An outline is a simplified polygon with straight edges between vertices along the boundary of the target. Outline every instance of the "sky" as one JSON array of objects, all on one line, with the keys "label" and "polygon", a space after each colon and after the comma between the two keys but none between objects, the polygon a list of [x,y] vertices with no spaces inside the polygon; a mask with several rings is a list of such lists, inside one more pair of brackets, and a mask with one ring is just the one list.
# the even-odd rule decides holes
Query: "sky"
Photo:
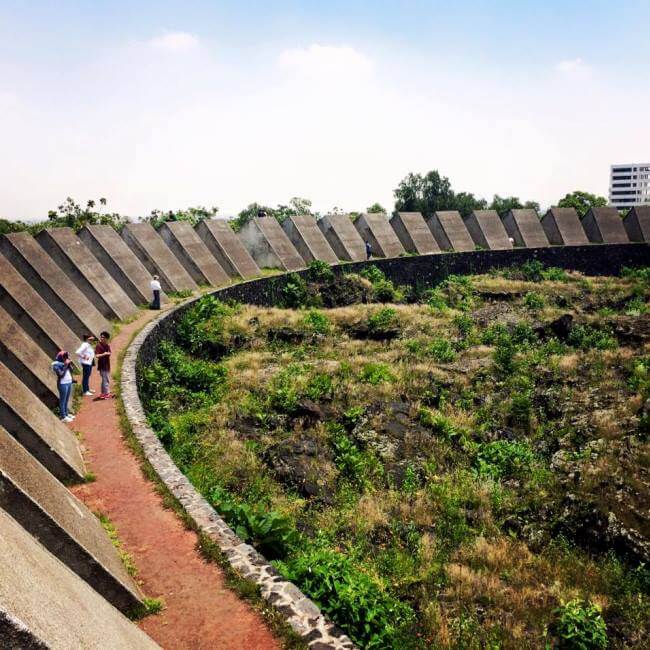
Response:
[{"label": "sky", "polygon": [[234,2],[202,1],[0,0],[0,218],[42,218],[70,195],[78,201],[107,197],[109,210],[136,217],[155,209],[175,210],[197,205],[218,206],[220,216],[234,215],[253,201],[273,206],[299,196],[312,200],[315,211],[362,210],[377,201],[392,211],[394,189],[408,173],[435,170],[450,178],[453,188],[489,198],[496,193],[551,205],[576,188],[607,196],[610,164],[650,161],[650,1],[511,1],[361,0]]}]

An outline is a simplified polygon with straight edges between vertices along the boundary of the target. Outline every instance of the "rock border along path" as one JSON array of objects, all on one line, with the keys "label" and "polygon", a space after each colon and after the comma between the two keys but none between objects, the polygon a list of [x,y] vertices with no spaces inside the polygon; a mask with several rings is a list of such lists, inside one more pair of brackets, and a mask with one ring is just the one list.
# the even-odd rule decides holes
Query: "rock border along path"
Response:
[{"label": "rock border along path", "polygon": [[[84,399],[73,427],[83,433],[83,443],[89,468],[96,474],[96,481],[73,487],[72,491],[91,509],[107,515],[116,528],[124,549],[132,556],[138,569],[137,579],[146,595],[163,599],[165,606],[161,613],[144,618],[138,625],[164,648],[216,648],[249,650],[277,649],[282,643],[272,635],[259,615],[226,586],[224,573],[219,566],[203,559],[197,547],[197,534],[187,529],[174,511],[164,508],[161,496],[156,492],[154,484],[144,477],[138,460],[129,449],[121,431],[117,400]],[[157,314],[145,311],[136,321],[123,327],[111,343],[114,369],[121,351],[127,346],[133,333]],[[155,470],[178,497],[170,472],[161,472],[159,463]],[[124,381],[124,401],[132,402],[136,384]],[[123,374],[129,378],[134,372],[134,365],[125,359]],[[137,346],[132,346],[128,358],[134,362]],[[150,449],[144,448],[149,461],[155,460]],[[92,387],[97,385],[97,373],[93,373]],[[173,464],[162,450],[169,463]]]},{"label": "rock border along path", "polygon": [[145,326],[138,334],[129,347],[123,361],[121,380],[121,393],[127,417],[147,459],[170,491],[178,500],[199,529],[219,546],[233,568],[245,578],[259,585],[262,596],[285,616],[291,626],[308,644],[312,650],[336,650],[351,649],[355,647],[351,640],[323,616],[318,607],[293,584],[281,577],[272,565],[251,546],[239,539],[212,507],[195,489],[169,456],[156,435],[149,427],[137,390],[136,368],[140,347],[155,328],[159,321],[169,316],[171,310]]}]

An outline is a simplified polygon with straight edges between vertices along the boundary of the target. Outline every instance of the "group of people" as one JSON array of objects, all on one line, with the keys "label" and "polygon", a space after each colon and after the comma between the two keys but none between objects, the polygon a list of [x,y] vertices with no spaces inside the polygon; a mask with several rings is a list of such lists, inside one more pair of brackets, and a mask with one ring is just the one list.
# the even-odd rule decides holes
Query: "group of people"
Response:
[{"label": "group of people", "polygon": [[[111,354],[111,348],[109,343],[110,335],[108,331],[101,331],[98,342],[92,334],[84,335],[82,343],[75,352],[82,372],[82,390],[83,396],[94,396],[94,391],[90,389],[90,380],[93,368],[96,366],[101,378],[101,386],[99,399],[107,399],[112,397],[109,391],[111,366],[110,362]],[[61,420],[68,423],[73,421],[76,417],[70,412],[69,404],[75,379],[73,377],[73,363],[67,351],[63,350],[58,352],[52,364],[52,369],[57,378],[57,385],[59,396],[59,408]]]}]

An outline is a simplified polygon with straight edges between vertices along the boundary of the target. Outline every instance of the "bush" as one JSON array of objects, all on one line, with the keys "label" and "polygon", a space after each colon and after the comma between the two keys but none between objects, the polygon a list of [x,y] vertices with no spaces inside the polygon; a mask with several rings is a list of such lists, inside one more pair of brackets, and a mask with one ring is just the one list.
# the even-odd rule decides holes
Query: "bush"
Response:
[{"label": "bush", "polygon": [[368,363],[363,366],[359,376],[359,381],[373,385],[377,385],[384,382],[393,382],[395,378],[387,364],[383,363]]},{"label": "bush", "polygon": [[587,325],[577,325],[572,327],[567,340],[571,346],[584,350],[596,349],[601,350],[610,350],[618,348],[617,340],[610,334]]},{"label": "bush", "polygon": [[307,277],[311,282],[329,282],[334,281],[335,275],[332,269],[328,263],[320,260],[314,260],[308,264]]},{"label": "bush", "polygon": [[563,649],[578,650],[591,650],[604,649],[608,647],[606,624],[601,615],[600,608],[595,604],[577,599],[575,599],[554,610],[555,619],[551,627],[552,632],[559,638],[559,647]]},{"label": "bush", "polygon": [[454,361],[457,356],[450,342],[445,339],[434,339],[427,348],[427,354],[432,357],[436,361],[442,363],[446,363]]},{"label": "bush", "polygon": [[414,619],[414,612],[408,604],[401,602],[386,592],[383,585],[355,565],[350,557],[330,549],[311,549],[284,563],[278,563],[278,568],[287,579],[293,582],[320,607],[322,611],[350,636],[355,643],[364,648],[386,648],[395,647],[400,630]]},{"label": "bush", "polygon": [[529,469],[534,459],[534,455],[529,445],[524,442],[500,440],[481,445],[476,458],[476,468],[479,476],[488,476],[495,479],[514,477],[522,477]]},{"label": "bush", "polygon": [[325,335],[329,333],[331,329],[331,324],[329,318],[321,312],[317,310],[312,310],[308,312],[303,321],[305,327],[310,330],[316,333]]},{"label": "bush", "polygon": [[545,301],[543,296],[535,292],[528,292],[524,297],[523,301],[525,306],[532,311],[537,311],[543,309],[545,305]]},{"label": "bush", "polygon": [[474,322],[471,316],[464,314],[460,314],[453,318],[453,324],[458,328],[459,334],[463,337],[467,337],[472,331],[474,326]]},{"label": "bush", "polygon": [[426,302],[433,310],[444,311],[448,309],[447,299],[442,290],[438,287],[437,287],[426,292],[425,297]]},{"label": "bush", "polygon": [[283,307],[288,308],[298,308],[307,305],[308,299],[307,285],[301,276],[296,273],[291,273],[288,277],[285,285],[282,289],[280,302]]},{"label": "bush", "polygon": [[420,408],[418,415],[419,419],[422,424],[430,429],[437,434],[449,441],[451,441],[459,437],[461,433],[446,416],[439,412],[428,408]]},{"label": "bush", "polygon": [[370,332],[382,332],[391,328],[395,323],[397,312],[394,308],[388,307],[383,307],[369,316],[368,319],[368,328]]}]

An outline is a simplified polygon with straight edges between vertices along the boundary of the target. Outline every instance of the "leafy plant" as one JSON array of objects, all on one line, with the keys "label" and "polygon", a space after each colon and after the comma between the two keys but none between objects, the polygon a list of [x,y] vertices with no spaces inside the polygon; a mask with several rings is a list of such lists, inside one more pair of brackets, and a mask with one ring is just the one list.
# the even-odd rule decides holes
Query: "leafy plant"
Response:
[{"label": "leafy plant", "polygon": [[310,281],[315,282],[330,282],[334,280],[335,276],[334,272],[328,263],[320,260],[313,260],[308,264],[307,271],[307,276]]},{"label": "leafy plant", "polygon": [[609,333],[592,327],[587,325],[577,325],[572,327],[568,337],[568,343],[573,346],[585,350],[595,349],[602,350],[609,350],[616,349],[618,345],[616,339]]},{"label": "leafy plant", "polygon": [[360,381],[373,385],[377,385],[384,382],[393,382],[395,378],[388,365],[384,363],[368,363],[363,366],[359,376]]},{"label": "leafy plant", "polygon": [[397,312],[393,307],[383,307],[369,316],[367,321],[368,325],[368,329],[372,332],[382,332],[387,330],[395,324]]},{"label": "leafy plant", "polygon": [[552,631],[559,639],[559,648],[573,650],[600,650],[608,647],[607,629],[599,608],[596,604],[578,599],[574,599],[554,610],[555,619],[551,627]]},{"label": "leafy plant", "polygon": [[478,474],[496,479],[507,477],[519,477],[529,470],[530,466],[534,459],[534,455],[529,445],[524,442],[500,440],[480,445],[476,460],[476,466]]},{"label": "leafy plant", "polygon": [[310,330],[316,333],[325,335],[329,333],[331,329],[331,323],[328,317],[320,311],[316,310],[310,310],[305,316],[303,320],[304,325]]},{"label": "leafy plant", "polygon": [[525,306],[532,311],[537,311],[543,309],[545,305],[545,301],[543,296],[538,293],[534,292],[527,292],[525,296],[523,301]]},{"label": "leafy plant", "polygon": [[288,275],[287,281],[282,290],[281,295],[282,293],[281,301],[283,306],[289,308],[298,308],[306,305],[308,300],[307,286],[306,283],[302,277],[296,273],[292,273]]},{"label": "leafy plant", "polygon": [[450,342],[445,339],[439,338],[432,341],[427,348],[427,354],[440,363],[447,363],[455,360],[456,354]]}]

